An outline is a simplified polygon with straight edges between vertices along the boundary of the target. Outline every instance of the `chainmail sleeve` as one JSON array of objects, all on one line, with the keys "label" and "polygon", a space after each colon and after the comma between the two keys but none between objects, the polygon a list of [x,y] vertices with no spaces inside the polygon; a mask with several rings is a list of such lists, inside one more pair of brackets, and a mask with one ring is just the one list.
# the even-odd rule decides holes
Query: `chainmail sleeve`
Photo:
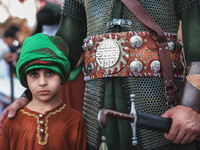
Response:
[{"label": "chainmail sleeve", "polygon": [[61,15],[65,16],[69,16],[70,17],[74,20],[78,22],[82,23],[86,21],[85,16],[85,10],[83,5],[80,0],[65,0],[64,3],[64,5],[61,12]]},{"label": "chainmail sleeve", "polygon": [[200,6],[200,0],[175,0],[175,2],[176,12],[179,13],[186,10],[191,8],[195,6],[199,6],[198,5]]}]

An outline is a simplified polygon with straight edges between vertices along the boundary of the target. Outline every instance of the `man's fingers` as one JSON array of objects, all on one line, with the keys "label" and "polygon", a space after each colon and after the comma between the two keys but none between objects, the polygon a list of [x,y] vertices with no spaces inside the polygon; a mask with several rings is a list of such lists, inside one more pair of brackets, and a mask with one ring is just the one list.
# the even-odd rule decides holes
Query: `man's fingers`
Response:
[{"label": "man's fingers", "polygon": [[183,144],[189,143],[193,141],[197,136],[197,132],[196,132],[191,131],[187,133],[181,141],[180,143]]},{"label": "man's fingers", "polygon": [[11,107],[8,114],[8,118],[14,118],[15,115],[17,110],[19,109],[16,107]]},{"label": "man's fingers", "polygon": [[186,135],[186,133],[184,132],[179,131],[177,134],[176,138],[173,140],[173,143],[177,144],[181,143],[181,142],[184,138]]},{"label": "man's fingers", "polygon": [[2,124],[0,122],[0,137],[1,135]]},{"label": "man's fingers", "polygon": [[194,135],[189,134],[185,136],[180,143],[180,144],[184,144],[189,143],[193,141],[195,139],[196,135],[192,134]]},{"label": "man's fingers", "polygon": [[171,128],[168,134],[165,134],[165,138],[168,140],[173,142],[176,138],[178,134],[179,130],[173,127],[173,123],[171,127]]},{"label": "man's fingers", "polygon": [[2,123],[5,119],[7,116],[9,111],[9,107],[7,107],[2,113],[0,116],[0,124],[2,124]]},{"label": "man's fingers", "polygon": [[25,106],[29,102],[28,99],[21,97],[19,99],[15,101],[9,106],[5,109],[4,110],[0,116],[0,136],[1,134],[1,129],[3,122],[6,118],[8,116],[10,118],[14,118],[16,114],[17,110]]},{"label": "man's fingers", "polygon": [[13,104],[10,108],[8,114],[9,119],[10,118],[14,118],[14,117],[16,114],[17,110],[21,108],[21,107],[20,103],[13,103]]},{"label": "man's fingers", "polygon": [[12,117],[13,119],[16,113],[16,111],[12,110],[10,110],[8,114],[8,118],[10,118],[11,119]]},{"label": "man's fingers", "polygon": [[171,110],[169,110],[165,112],[162,116],[162,117],[166,118],[170,118],[171,114]]},{"label": "man's fingers", "polygon": [[8,106],[2,113],[0,116],[0,136],[1,134],[1,130],[3,122],[6,118],[8,114],[9,108]]}]

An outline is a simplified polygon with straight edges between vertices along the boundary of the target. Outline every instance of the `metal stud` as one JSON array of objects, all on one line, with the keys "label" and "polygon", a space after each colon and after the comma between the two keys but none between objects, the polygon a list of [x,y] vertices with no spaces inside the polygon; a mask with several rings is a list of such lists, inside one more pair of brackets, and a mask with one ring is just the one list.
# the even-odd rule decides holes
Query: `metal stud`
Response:
[{"label": "metal stud", "polygon": [[85,42],[82,47],[85,53],[87,45],[86,42]]},{"label": "metal stud", "polygon": [[134,37],[133,35],[130,39],[130,43],[133,48],[138,48],[142,45],[142,41],[143,42],[141,37],[136,35]]},{"label": "metal stud", "polygon": [[87,68],[86,64],[84,64],[82,70],[83,74],[86,75],[86,72]]},{"label": "metal stud", "polygon": [[88,45],[88,50],[91,51],[93,46],[93,43],[91,38],[88,42],[87,47]]},{"label": "metal stud", "polygon": [[93,63],[89,63],[88,70],[89,74],[92,74],[94,70],[94,66]]},{"label": "metal stud", "polygon": [[169,50],[173,51],[176,50],[176,43],[173,41],[172,41],[168,43]]},{"label": "metal stud", "polygon": [[174,69],[175,72],[177,69],[177,64],[173,61],[172,60],[172,65]]},{"label": "metal stud", "polygon": [[43,118],[45,116],[41,113],[37,116],[39,116],[39,118]]},{"label": "metal stud", "polygon": [[196,67],[198,65],[194,64],[193,67]]},{"label": "metal stud", "polygon": [[128,24],[129,26],[133,24],[132,23],[131,21],[128,21]]},{"label": "metal stud", "polygon": [[160,72],[161,68],[160,62],[161,61],[155,60],[151,63],[150,68],[151,66],[151,71],[155,73],[156,73]]},{"label": "metal stud", "polygon": [[42,128],[40,128],[40,133],[44,134],[42,133],[44,133],[44,129]]},{"label": "metal stud", "polygon": [[39,123],[40,125],[44,125],[44,120],[40,120]]},{"label": "metal stud", "polygon": [[132,61],[130,65],[130,70],[134,73],[138,73],[142,71],[143,67],[142,63],[139,61]]}]

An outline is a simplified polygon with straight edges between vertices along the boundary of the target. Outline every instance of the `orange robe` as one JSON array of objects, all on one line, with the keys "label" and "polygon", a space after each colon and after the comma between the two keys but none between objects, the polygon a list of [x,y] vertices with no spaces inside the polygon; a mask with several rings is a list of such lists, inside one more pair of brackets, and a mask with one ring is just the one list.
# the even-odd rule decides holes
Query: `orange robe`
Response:
[{"label": "orange robe", "polygon": [[62,103],[62,104],[51,110],[42,115],[40,113],[30,110],[26,107],[18,111],[16,116],[14,119],[10,119],[6,118],[5,122],[3,124],[2,131],[2,135],[0,138],[0,150],[86,150],[86,129],[84,119],[80,113],[68,107],[66,104]]}]

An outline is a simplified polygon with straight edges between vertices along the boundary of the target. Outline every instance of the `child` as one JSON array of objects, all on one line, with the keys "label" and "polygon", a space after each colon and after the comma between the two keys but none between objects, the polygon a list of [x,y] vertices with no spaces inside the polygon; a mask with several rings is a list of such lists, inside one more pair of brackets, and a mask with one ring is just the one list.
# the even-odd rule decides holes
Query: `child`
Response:
[{"label": "child", "polygon": [[32,96],[32,101],[22,109],[18,111],[16,117],[13,119],[6,118],[2,128],[2,134],[0,138],[0,150],[70,150],[86,150],[86,131],[84,119],[80,113],[70,108],[60,101],[59,96],[59,89],[61,84],[65,83],[70,70],[70,65],[67,56],[67,51],[66,44],[60,37],[54,36],[48,36],[40,33],[26,39],[23,45],[21,54],[17,66],[17,75],[22,85],[30,89]]}]

